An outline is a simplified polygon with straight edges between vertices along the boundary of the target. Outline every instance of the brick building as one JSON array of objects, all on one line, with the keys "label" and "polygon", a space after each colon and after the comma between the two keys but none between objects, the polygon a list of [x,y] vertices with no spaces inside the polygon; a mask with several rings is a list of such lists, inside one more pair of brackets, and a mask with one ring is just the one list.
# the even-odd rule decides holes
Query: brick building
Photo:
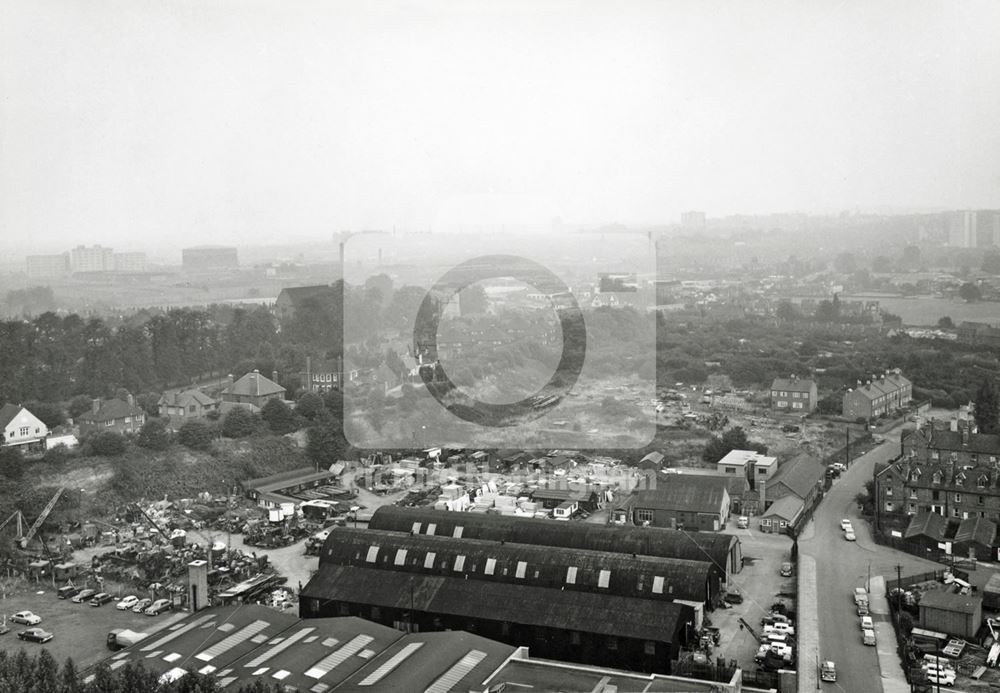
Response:
[{"label": "brick building", "polygon": [[805,414],[814,411],[818,403],[818,391],[815,381],[808,379],[802,379],[795,376],[791,378],[776,378],[773,382],[770,389],[771,401],[771,406],[773,410]]}]

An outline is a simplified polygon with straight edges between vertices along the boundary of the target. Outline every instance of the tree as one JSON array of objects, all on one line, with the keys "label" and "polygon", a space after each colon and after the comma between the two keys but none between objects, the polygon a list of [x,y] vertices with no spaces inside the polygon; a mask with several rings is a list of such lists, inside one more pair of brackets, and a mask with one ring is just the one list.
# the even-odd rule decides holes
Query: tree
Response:
[{"label": "tree", "polygon": [[974,416],[979,432],[989,434],[1000,432],[1000,394],[991,379],[987,378],[982,383],[976,393],[975,399]]},{"label": "tree", "polygon": [[984,256],[982,264],[982,271],[991,274],[1000,274],[1000,253],[995,251],[991,251]]},{"label": "tree", "polygon": [[785,300],[781,301],[776,309],[776,317],[781,320],[790,321],[794,321],[799,319],[802,317],[800,312],[790,301]]},{"label": "tree", "polygon": [[59,682],[59,670],[58,663],[47,649],[42,649],[36,658],[35,662],[33,686],[31,690],[40,693],[56,693]]},{"label": "tree", "polygon": [[954,329],[955,326],[951,317],[949,316],[944,316],[937,321],[937,327],[941,329]]},{"label": "tree", "polygon": [[326,408],[323,396],[315,392],[307,391],[300,396],[296,402],[295,413],[310,421],[314,421],[323,413]]},{"label": "tree", "polygon": [[243,407],[235,407],[226,413],[222,420],[221,430],[222,435],[229,438],[240,438],[248,436],[254,433],[257,427],[254,414],[250,410]]},{"label": "tree", "polygon": [[92,399],[85,395],[78,395],[71,400],[67,408],[67,412],[72,419],[76,420],[83,414],[91,410],[92,406]]},{"label": "tree", "polygon": [[981,300],[982,296],[981,291],[976,284],[969,282],[963,283],[959,289],[959,296],[967,302],[975,302]]},{"label": "tree", "polygon": [[135,442],[141,447],[153,450],[166,450],[170,444],[170,437],[165,423],[162,419],[156,418],[149,418],[142,426]]},{"label": "tree", "polygon": [[33,401],[25,402],[24,407],[38,418],[50,429],[57,427],[65,422],[65,415],[61,406],[56,404]]},{"label": "tree", "polygon": [[702,457],[704,461],[712,464],[716,463],[732,450],[752,450],[762,454],[767,454],[767,446],[760,442],[750,441],[742,427],[737,426],[724,432],[722,436],[713,436],[704,449]]},{"label": "tree", "polygon": [[267,401],[261,411],[261,415],[271,431],[278,435],[282,435],[293,432],[298,429],[298,424],[296,414],[282,399],[274,398]]},{"label": "tree", "polygon": [[874,515],[875,505],[875,485],[874,480],[868,480],[865,484],[864,489],[856,495],[855,500],[861,510],[862,515],[871,517],[870,516]]},{"label": "tree", "polygon": [[24,460],[22,454],[16,447],[0,447],[0,476],[13,480],[20,479],[24,471]]},{"label": "tree", "polygon": [[210,448],[215,436],[214,432],[210,426],[202,422],[194,421],[183,424],[177,432],[177,440],[186,447],[197,450],[206,450]]},{"label": "tree", "polygon": [[837,256],[834,261],[834,269],[838,272],[845,274],[852,274],[857,268],[857,263],[856,258],[853,253],[845,252]]},{"label": "tree", "polygon": [[343,453],[347,446],[343,434],[341,422],[327,412],[316,420],[307,430],[307,438],[306,453],[318,469],[327,469],[343,457]]},{"label": "tree", "polygon": [[90,436],[86,441],[86,448],[89,454],[104,456],[118,456],[124,454],[127,447],[125,439],[121,434],[111,431],[100,431]]},{"label": "tree", "polygon": [[60,677],[59,693],[82,693],[83,687],[80,683],[79,675],[74,662],[71,658],[67,658],[63,665]]}]

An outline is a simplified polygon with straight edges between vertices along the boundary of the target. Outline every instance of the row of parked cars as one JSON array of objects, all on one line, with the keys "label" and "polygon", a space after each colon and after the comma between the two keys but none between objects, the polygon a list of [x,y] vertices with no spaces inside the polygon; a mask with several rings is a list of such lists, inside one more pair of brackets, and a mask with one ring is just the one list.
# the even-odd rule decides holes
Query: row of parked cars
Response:
[{"label": "row of parked cars", "polygon": [[[135,613],[143,613],[149,616],[156,616],[172,608],[171,600],[167,599],[153,600],[149,598],[140,598],[132,594],[123,598],[116,603],[116,609],[123,611],[130,610]],[[58,590],[58,599],[69,599],[75,603],[88,603],[92,606],[99,607],[114,600],[113,595],[87,588],[83,589],[73,586],[66,586]]]}]

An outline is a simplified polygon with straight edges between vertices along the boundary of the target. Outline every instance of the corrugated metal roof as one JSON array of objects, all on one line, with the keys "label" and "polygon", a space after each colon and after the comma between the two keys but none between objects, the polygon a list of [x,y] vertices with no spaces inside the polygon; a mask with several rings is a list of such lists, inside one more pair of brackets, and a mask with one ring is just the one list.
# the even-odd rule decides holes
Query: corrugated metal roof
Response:
[{"label": "corrugated metal roof", "polygon": [[[320,554],[321,565],[346,565],[442,576],[459,574],[473,579],[569,589],[648,599],[707,601],[716,589],[711,567],[707,561],[699,561],[525,544],[409,534],[379,530],[339,527],[331,531]],[[661,597],[654,597],[650,590],[655,577],[660,577],[665,586]],[[607,587],[600,587],[602,570],[608,572]],[[574,582],[568,586],[567,576],[573,568]],[[397,560],[402,551],[402,561]]]},{"label": "corrugated metal roof", "polygon": [[729,482],[726,478],[715,476],[689,475],[673,474],[667,479],[658,483],[655,489],[640,490],[636,493],[635,508],[648,508],[672,511],[706,513],[720,513],[725,511],[727,499]]},{"label": "corrugated metal roof", "polygon": [[441,529],[436,533],[451,535],[455,526],[463,526],[465,538],[603,551],[699,561],[709,561],[720,576],[726,575],[731,548],[740,542],[737,536],[708,532],[695,532],[655,528],[629,527],[609,527],[601,525],[506,516],[497,514],[452,512],[421,508],[405,508],[397,506],[383,506],[375,511],[368,528],[409,533],[416,521],[423,527],[432,522]]},{"label": "corrugated metal roof", "polygon": [[323,565],[303,590],[301,596],[327,602],[342,602],[444,615],[600,634],[618,637],[667,642],[673,641],[691,608],[674,602],[662,602],[652,609],[649,600],[528,585],[425,575],[350,566]]}]

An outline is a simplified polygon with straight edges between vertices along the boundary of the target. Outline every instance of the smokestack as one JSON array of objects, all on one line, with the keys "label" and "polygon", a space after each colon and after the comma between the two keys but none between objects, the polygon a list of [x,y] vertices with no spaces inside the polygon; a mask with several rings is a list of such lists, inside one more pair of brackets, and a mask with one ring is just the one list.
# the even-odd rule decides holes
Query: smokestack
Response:
[{"label": "smokestack", "polygon": [[277,382],[278,377],[278,373],[277,370],[273,370],[272,373],[272,381]]},{"label": "smokestack", "polygon": [[135,401],[134,397],[131,393],[127,395],[127,403],[130,407],[134,407],[135,405]]},{"label": "smokestack", "polygon": [[97,414],[99,412],[101,405],[101,398],[93,398],[92,403],[91,410],[93,414]]}]

